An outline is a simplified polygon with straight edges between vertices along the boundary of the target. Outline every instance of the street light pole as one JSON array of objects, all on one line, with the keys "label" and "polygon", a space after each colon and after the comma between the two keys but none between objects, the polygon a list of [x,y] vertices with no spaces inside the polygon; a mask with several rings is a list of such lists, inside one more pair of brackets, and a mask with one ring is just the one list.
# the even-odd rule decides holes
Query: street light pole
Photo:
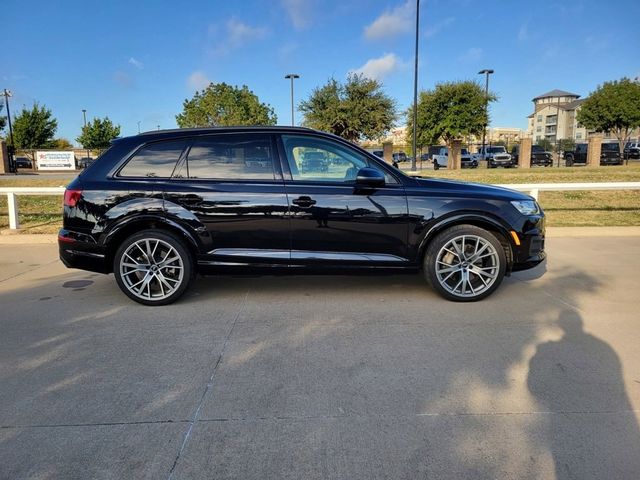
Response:
[{"label": "street light pole", "polygon": [[295,127],[294,112],[294,79],[297,79],[301,77],[297,74],[290,73],[292,74],[288,74],[283,78],[287,79],[290,79],[290,84],[291,106],[291,125]]},{"label": "street light pole", "polygon": [[9,150],[9,169],[11,173],[17,173],[17,167],[14,160],[14,150],[15,148],[13,135],[12,130],[12,126],[9,105],[8,98],[12,96],[11,90],[4,89],[2,94],[5,98],[5,105],[7,112],[7,116],[10,135],[11,147]]},{"label": "street light pole", "polygon": [[[86,133],[86,128],[87,124],[86,117],[86,109],[82,109],[83,116],[84,130],[83,128],[84,132],[82,133]],[[85,166],[90,160],[90,152],[88,147],[86,150],[87,158],[86,162],[85,160]]]},{"label": "street light pole", "polygon": [[140,134],[140,127],[141,121],[137,121],[137,124],[138,134]]},{"label": "street light pole", "polygon": [[415,173],[416,169],[417,143],[417,100],[418,66],[418,57],[419,35],[419,24],[420,0],[416,0],[416,18],[415,41],[415,53],[414,76],[414,82],[413,115],[413,127],[412,150],[412,158],[411,171]]},{"label": "street light pole", "polygon": [[484,69],[477,73],[486,75],[485,82],[485,109],[486,121],[483,129],[482,150],[482,161],[486,160],[486,154],[485,150],[486,140],[486,133],[488,118],[488,95],[489,79],[489,75],[494,73],[494,70],[490,69]]}]

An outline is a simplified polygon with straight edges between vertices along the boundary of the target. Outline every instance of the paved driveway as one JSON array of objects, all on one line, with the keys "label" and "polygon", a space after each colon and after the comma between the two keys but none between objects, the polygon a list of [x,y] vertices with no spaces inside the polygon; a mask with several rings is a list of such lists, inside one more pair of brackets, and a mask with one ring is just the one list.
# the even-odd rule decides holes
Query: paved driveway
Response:
[{"label": "paved driveway", "polygon": [[228,277],[200,279],[185,300],[169,307],[149,308],[132,303],[118,291],[112,277],[65,269],[56,259],[55,245],[0,246],[0,479],[40,478],[261,479],[572,478],[640,479],[640,281],[640,237],[549,238],[547,274],[538,279],[541,269],[513,275],[493,297],[475,305],[445,302],[427,288],[420,276],[360,277]]}]

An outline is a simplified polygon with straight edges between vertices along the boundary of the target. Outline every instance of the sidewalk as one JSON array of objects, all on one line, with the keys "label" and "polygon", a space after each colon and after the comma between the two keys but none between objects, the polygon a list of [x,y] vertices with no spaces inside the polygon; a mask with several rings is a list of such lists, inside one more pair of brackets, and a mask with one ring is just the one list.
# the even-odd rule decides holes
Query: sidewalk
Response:
[{"label": "sidewalk", "polygon": [[[640,226],[610,226],[608,227],[547,227],[546,232],[547,237],[553,238],[604,237],[627,237],[640,236]],[[33,234],[7,233],[8,229],[0,232],[0,245],[37,244],[53,244],[57,243],[57,236],[54,234]]]}]

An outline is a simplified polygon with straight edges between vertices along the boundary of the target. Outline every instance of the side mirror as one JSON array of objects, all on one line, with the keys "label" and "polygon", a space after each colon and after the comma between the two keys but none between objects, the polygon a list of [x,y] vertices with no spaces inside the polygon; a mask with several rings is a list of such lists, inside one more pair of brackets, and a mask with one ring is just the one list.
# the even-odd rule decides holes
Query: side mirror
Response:
[{"label": "side mirror", "polygon": [[373,168],[366,167],[361,169],[357,172],[356,181],[356,185],[364,187],[374,188],[381,187],[385,185],[385,178],[384,174],[380,171]]}]

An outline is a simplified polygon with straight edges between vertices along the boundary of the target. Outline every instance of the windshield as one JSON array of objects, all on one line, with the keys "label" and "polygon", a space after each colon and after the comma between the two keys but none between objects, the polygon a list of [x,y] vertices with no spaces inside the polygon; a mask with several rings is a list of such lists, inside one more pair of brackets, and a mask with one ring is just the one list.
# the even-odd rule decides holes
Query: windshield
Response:
[{"label": "windshield", "polygon": [[487,150],[488,153],[505,153],[506,151],[504,147],[502,146],[498,146],[500,147],[489,147]]},{"label": "windshield", "polygon": [[619,149],[619,148],[618,144],[610,143],[603,143],[602,146],[602,150],[611,151],[615,151],[616,153]]}]

